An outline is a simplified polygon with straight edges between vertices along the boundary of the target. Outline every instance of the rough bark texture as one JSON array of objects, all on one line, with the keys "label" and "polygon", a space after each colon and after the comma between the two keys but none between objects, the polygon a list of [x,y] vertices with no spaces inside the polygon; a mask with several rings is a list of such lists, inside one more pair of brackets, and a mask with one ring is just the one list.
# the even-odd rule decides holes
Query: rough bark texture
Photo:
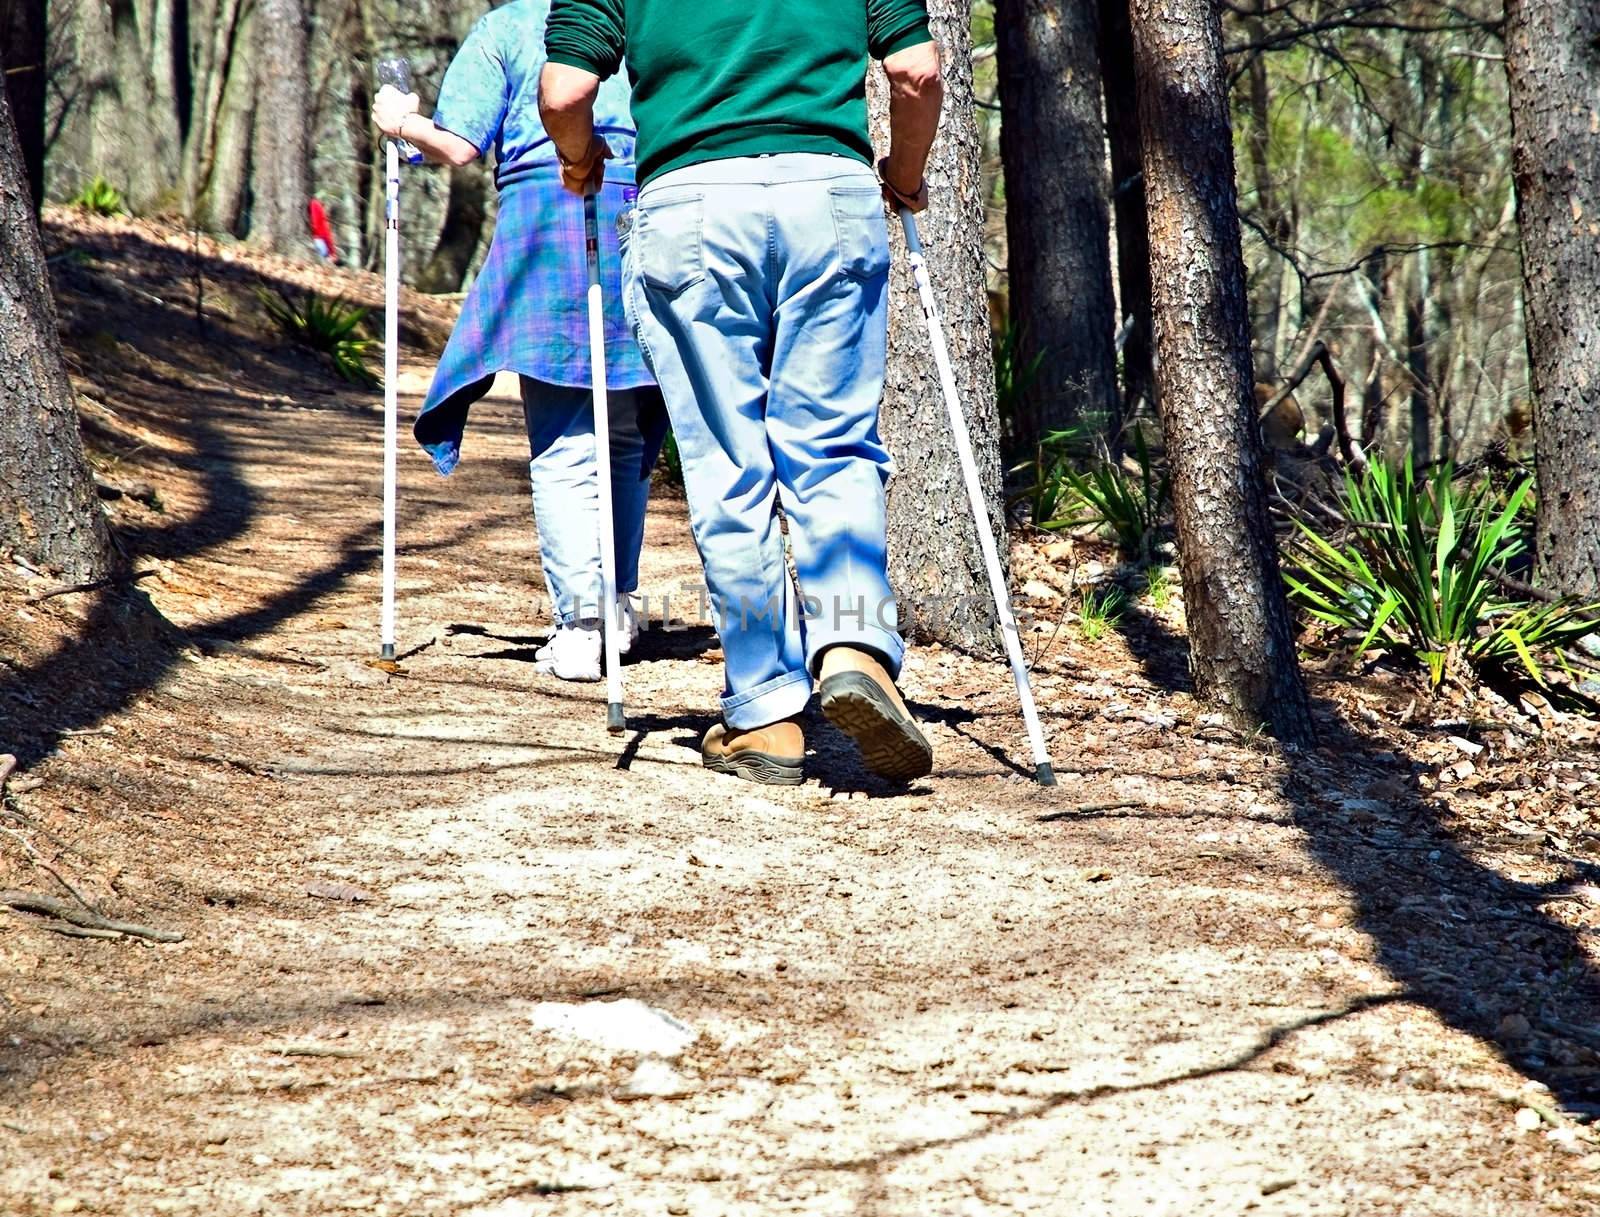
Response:
[{"label": "rough bark texture", "polygon": [[184,149],[182,180],[186,214],[204,229],[243,235],[245,186],[248,181],[255,101],[255,43],[256,15],[254,0],[192,0],[191,11],[193,77],[187,140]]},{"label": "rough bark texture", "polygon": [[1005,171],[1010,321],[1017,330],[1018,364],[1023,370],[1039,359],[1037,374],[1021,395],[1013,437],[1030,449],[1044,434],[1084,420],[1114,431],[1118,410],[1108,204],[1110,192],[1097,46],[1097,0],[995,0],[995,23],[1002,115],[1000,146]]},{"label": "rough bark texture", "polygon": [[159,209],[175,202],[181,141],[176,100],[179,92],[177,73],[189,57],[175,43],[175,0],[74,0],[64,8],[63,31],[68,60],[58,81],[65,104],[59,137],[50,151],[51,193],[69,196],[98,174],[120,189],[135,212]]},{"label": "rough bark texture", "polygon": [[1544,584],[1561,591],[1591,596],[1600,591],[1600,292],[1600,136],[1600,10],[1589,0],[1509,0],[1506,11],[1506,47],[1514,132],[1513,160],[1521,230],[1529,356],[1536,399],[1534,415],[1539,506],[1537,533],[1538,573]]},{"label": "rough bark texture", "polygon": [[44,0],[0,0],[0,44],[8,62],[4,82],[16,130],[30,193],[36,208],[42,205],[44,194],[47,26]]},{"label": "rough bark texture", "polygon": [[1131,15],[1147,198],[1150,214],[1158,395],[1172,477],[1193,677],[1197,696],[1249,731],[1265,723],[1285,742],[1304,743],[1313,731],[1267,511],[1253,393],[1249,320],[1217,9],[1207,0],[1132,0]]},{"label": "rough bark texture", "polygon": [[415,278],[414,285],[423,292],[449,293],[460,290],[482,238],[486,220],[489,183],[488,172],[481,160],[462,167],[452,167],[449,177],[449,196],[443,225],[433,254]]},{"label": "rough bark texture", "polygon": [[[987,653],[999,646],[996,621],[923,318],[907,267],[898,222],[890,225],[896,267],[892,273],[888,373],[882,416],[883,432],[899,469],[888,493],[891,575],[911,637]],[[983,209],[980,142],[974,118],[969,5],[958,0],[933,0],[928,6],[945,65],[946,101],[941,129],[928,171],[933,205],[918,220],[988,501],[991,529],[1004,538],[998,434],[982,241]],[[887,152],[887,85],[876,68],[869,77],[875,144]]]},{"label": "rough bark texture", "polygon": [[1149,236],[1138,119],[1136,88],[1127,0],[1100,0],[1100,59],[1111,167],[1112,201],[1116,227],[1118,301],[1122,325],[1129,326],[1122,347],[1124,386],[1124,417],[1132,415],[1139,402],[1154,400]]},{"label": "rough bark texture", "polygon": [[308,257],[311,249],[307,225],[309,190],[309,120],[307,33],[303,0],[260,0],[256,62],[257,94],[255,112],[253,174],[254,201],[250,227],[251,238],[263,246],[291,256]]},{"label": "rough bark texture", "polygon": [[43,256],[8,102],[0,89],[0,230],[6,237],[0,244],[0,548],[60,571],[68,580],[85,581],[107,577],[114,565],[109,533],[80,442],[74,396],[63,365],[54,306],[44,272]]}]

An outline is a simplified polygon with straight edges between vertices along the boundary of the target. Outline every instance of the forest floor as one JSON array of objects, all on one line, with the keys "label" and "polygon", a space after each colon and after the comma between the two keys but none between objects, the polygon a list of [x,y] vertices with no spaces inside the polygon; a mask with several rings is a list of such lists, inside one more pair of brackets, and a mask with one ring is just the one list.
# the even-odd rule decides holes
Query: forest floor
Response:
[{"label": "forest floor", "polygon": [[[1034,634],[1035,680],[1062,784],[1034,787],[1005,667],[926,647],[913,651],[903,683],[936,744],[935,774],[908,791],[879,787],[820,718],[808,724],[811,781],[787,790],[709,775],[695,752],[721,684],[715,638],[703,622],[649,632],[627,670],[630,734],[606,735],[601,690],[537,676],[529,659],[545,625],[517,408],[505,398],[479,408],[458,474],[441,481],[414,448],[402,452],[399,671],[375,669],[381,406],[269,336],[252,285],[314,274],[146,224],[53,213],[47,233],[87,434],[139,589],[51,596],[51,579],[7,562],[0,574],[0,748],[21,758],[0,816],[0,887],[46,893],[184,937],[62,937],[66,923],[21,910],[0,916],[0,1212],[372,1214],[1544,1214],[1600,1211],[1600,898],[1593,724],[1529,700],[1434,701],[1404,674],[1313,672],[1322,746],[1288,755],[1209,720],[1187,693],[1179,598],[1090,643],[1071,622]],[[666,490],[652,507],[642,583],[688,607],[699,578],[681,499]],[[1041,610],[1112,560],[1020,541],[1013,555]],[[411,347],[402,378],[408,409],[426,382],[428,354]],[[205,332],[193,320],[194,267],[205,275]],[[339,273],[327,279],[371,298],[371,277]]]}]

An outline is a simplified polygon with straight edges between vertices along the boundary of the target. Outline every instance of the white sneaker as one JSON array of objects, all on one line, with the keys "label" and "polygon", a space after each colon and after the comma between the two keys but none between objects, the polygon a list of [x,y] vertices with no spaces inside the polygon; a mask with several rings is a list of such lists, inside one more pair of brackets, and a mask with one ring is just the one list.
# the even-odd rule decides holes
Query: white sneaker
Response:
[{"label": "white sneaker", "polygon": [[592,682],[601,680],[602,633],[598,627],[579,624],[559,627],[546,644],[535,652],[535,670],[567,681]]}]

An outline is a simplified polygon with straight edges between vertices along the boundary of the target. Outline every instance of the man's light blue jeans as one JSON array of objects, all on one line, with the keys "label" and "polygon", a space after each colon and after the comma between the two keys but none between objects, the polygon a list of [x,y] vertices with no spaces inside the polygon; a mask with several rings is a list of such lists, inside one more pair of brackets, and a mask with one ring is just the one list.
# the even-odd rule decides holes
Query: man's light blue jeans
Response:
[{"label": "man's light blue jeans", "polygon": [[[885,368],[889,256],[885,214],[876,177],[866,165],[841,156],[789,154],[708,162],[663,174],[642,188],[624,251],[624,297],[643,352],[663,390],[682,460],[691,518],[725,655],[724,719],[730,727],[749,729],[793,716],[805,707],[822,650],[839,643],[871,650],[896,675],[904,652],[886,570],[885,487],[892,468],[876,424]],[[800,599],[788,574],[778,504],[783,508]]]},{"label": "man's light blue jeans", "polygon": [[[524,376],[520,384],[530,448],[530,483],[542,565],[555,621],[562,626],[602,618],[597,473],[592,396],[589,389],[554,385]],[[651,475],[667,426],[659,390],[648,387],[610,392],[607,399],[610,427],[612,486],[618,591],[637,590],[639,560]]]}]

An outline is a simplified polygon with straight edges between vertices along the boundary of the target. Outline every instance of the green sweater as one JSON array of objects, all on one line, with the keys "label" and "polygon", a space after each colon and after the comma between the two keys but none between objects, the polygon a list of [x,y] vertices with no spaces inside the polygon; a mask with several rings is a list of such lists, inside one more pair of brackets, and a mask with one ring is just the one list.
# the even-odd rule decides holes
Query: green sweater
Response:
[{"label": "green sweater", "polygon": [[868,137],[865,80],[868,54],[877,59],[931,40],[925,0],[555,0],[546,26],[547,59],[610,78],[625,58],[633,89],[631,105],[637,132],[638,181],[702,161],[762,154],[800,152],[840,154],[871,163],[873,150]]}]

